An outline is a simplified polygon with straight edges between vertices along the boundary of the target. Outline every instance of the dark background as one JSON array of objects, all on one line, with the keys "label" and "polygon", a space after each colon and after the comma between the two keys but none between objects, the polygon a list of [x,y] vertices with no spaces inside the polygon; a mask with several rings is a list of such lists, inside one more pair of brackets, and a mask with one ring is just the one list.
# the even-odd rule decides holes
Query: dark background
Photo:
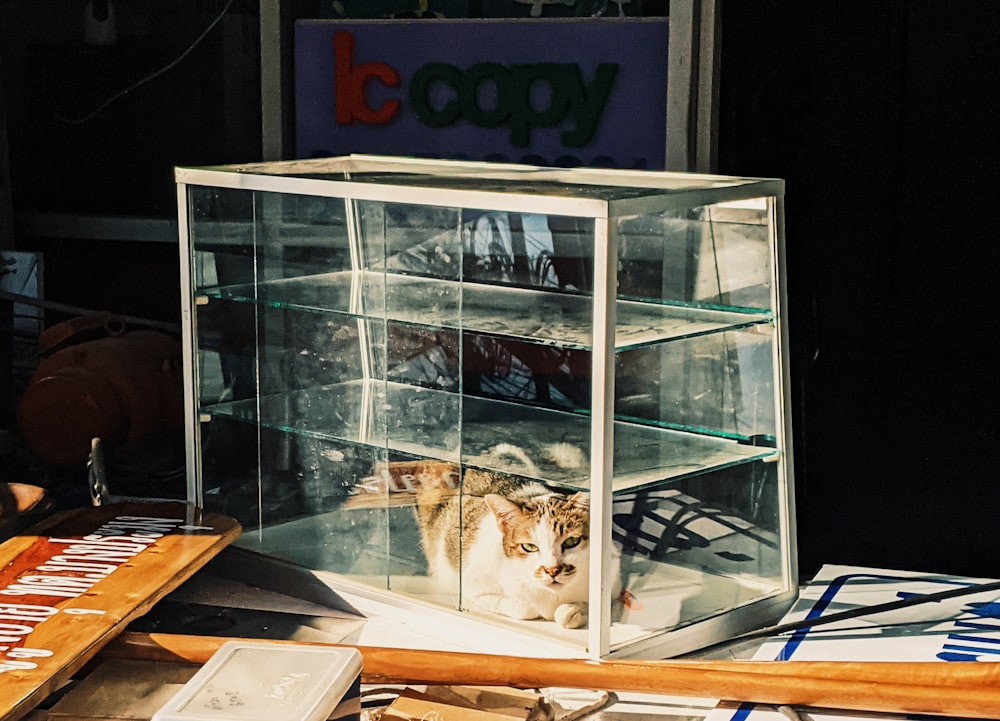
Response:
[{"label": "dark background", "polygon": [[997,186],[1000,114],[1000,3],[980,1],[831,2],[803,3],[774,0],[766,2],[724,2],[720,171],[785,177],[796,445],[795,460],[801,562],[805,572],[826,561],[992,576],[1000,574],[998,383],[995,295],[1000,258],[993,188]]},{"label": "dark background", "polygon": [[[845,0],[805,3],[794,0],[724,0],[723,7],[719,172],[785,178],[799,550],[804,577],[824,563],[845,563],[986,576],[1000,576],[1000,493],[995,290],[998,264],[997,200],[1000,112],[1000,4],[992,0]],[[76,40],[83,0],[0,0],[0,97],[6,121],[15,240],[0,239],[0,247],[45,251],[47,299],[156,319],[177,320],[180,306],[176,244],[40,237],[23,220],[40,211],[170,218],[176,213],[172,166],[248,161],[260,158],[256,1],[236,0],[224,19],[182,62],[88,118],[105,99],[181,55],[226,3],[222,1],[134,0],[121,16],[120,41],[110,48],[85,47]],[[642,3],[646,14],[665,13],[666,2]]]}]

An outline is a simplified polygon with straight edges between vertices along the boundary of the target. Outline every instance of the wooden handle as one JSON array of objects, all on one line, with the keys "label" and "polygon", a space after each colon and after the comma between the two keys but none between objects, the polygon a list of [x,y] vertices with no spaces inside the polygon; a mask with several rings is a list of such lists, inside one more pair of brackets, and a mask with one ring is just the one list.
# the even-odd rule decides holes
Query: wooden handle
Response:
[{"label": "wooden handle", "polygon": [[[740,702],[817,707],[868,712],[917,713],[974,718],[997,718],[1000,713],[1000,663],[759,661],[662,661],[543,659],[470,653],[353,646],[363,654],[362,681],[373,684],[487,685],[532,688],[555,686],[688,696]],[[105,647],[105,656],[204,664],[228,638],[126,632]]]}]

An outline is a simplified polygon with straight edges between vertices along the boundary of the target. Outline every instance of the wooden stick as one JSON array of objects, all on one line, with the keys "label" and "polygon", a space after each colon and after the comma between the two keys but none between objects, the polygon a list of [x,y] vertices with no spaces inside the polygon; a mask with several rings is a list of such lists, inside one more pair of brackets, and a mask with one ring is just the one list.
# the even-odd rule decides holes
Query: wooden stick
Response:
[{"label": "wooden stick", "polygon": [[[553,686],[690,696],[739,702],[818,707],[868,712],[915,713],[974,718],[997,718],[1000,713],[1000,663],[759,661],[663,661],[543,659],[483,654],[353,646],[363,654],[362,681],[374,684],[449,684],[535,688]],[[204,664],[228,638],[126,632],[107,645],[105,656]]]}]

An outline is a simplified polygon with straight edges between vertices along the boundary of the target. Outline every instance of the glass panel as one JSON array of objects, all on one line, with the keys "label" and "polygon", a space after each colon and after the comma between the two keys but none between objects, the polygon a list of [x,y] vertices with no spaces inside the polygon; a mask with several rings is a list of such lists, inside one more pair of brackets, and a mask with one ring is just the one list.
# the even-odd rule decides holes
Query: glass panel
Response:
[{"label": "glass panel", "polygon": [[[619,219],[616,228],[620,236],[619,293],[630,302],[619,301],[619,310],[633,303],[646,310],[675,307],[710,321],[689,326],[693,332],[655,335],[645,345],[619,346],[615,367],[615,476],[612,533],[620,558],[623,595],[612,629],[612,645],[650,637],[671,627],[684,626],[776,594],[783,589],[783,559],[779,538],[779,487],[776,461],[779,453],[774,384],[776,339],[773,325],[770,208],[766,198]],[[623,454],[634,454],[636,466],[658,470],[658,479],[626,485],[617,467]],[[618,335],[631,317],[620,313]]]},{"label": "glass panel", "polygon": [[[613,646],[653,641],[671,629],[696,623],[790,590],[781,523],[785,493],[779,381],[773,204],[754,181],[665,174],[519,169],[354,159],[240,167],[239,172],[265,172],[251,183],[274,191],[190,188],[203,475],[206,504],[238,518],[247,530],[239,543],[274,556],[488,618],[493,622],[585,647],[592,640],[584,620],[590,554],[612,545],[615,583],[604,603],[611,609]],[[613,419],[593,418],[593,331],[595,246],[606,234],[619,243],[615,310]],[[574,529],[588,529],[592,429],[606,420],[613,424],[612,538],[586,538]],[[535,595],[546,576],[565,585],[569,609],[541,608]],[[560,201],[550,215],[509,210],[538,207],[538,196]],[[281,192],[288,183],[329,198]],[[475,191],[476,208],[458,206],[466,191]]]},{"label": "glass panel", "polygon": [[622,240],[619,296],[658,303],[692,305],[703,308],[718,308],[741,312],[773,312],[772,302],[771,231],[769,224],[772,203],[766,197],[673,211],[636,216],[619,219],[617,229]]},{"label": "glass panel", "polygon": [[[361,409],[377,405],[370,396],[353,403],[330,403],[330,389],[363,386],[371,361],[361,353],[383,332],[364,325],[348,310],[351,296],[351,253],[344,200],[195,187],[190,190],[192,213],[191,235],[194,251],[202,437],[204,502],[238,518],[246,530],[239,542],[291,560],[347,572],[363,560],[371,567],[378,538],[385,572],[387,515],[384,490],[381,504],[369,503],[348,525],[336,526],[336,509],[348,502],[386,454],[374,440],[385,435]],[[339,423],[367,442],[361,447],[325,431]]]},{"label": "glass panel", "polygon": [[779,530],[777,463],[754,462],[690,478],[678,483],[614,495],[612,533],[619,553],[623,588],[628,592],[613,608],[612,646],[654,636],[664,630],[692,624],[783,591],[783,558]]},{"label": "glass panel", "polygon": [[[205,504],[234,516],[242,523],[251,527],[258,525],[262,512],[259,489],[263,480],[261,436],[256,427],[256,358],[254,338],[257,309],[252,305],[228,300],[210,301],[218,288],[233,284],[244,285],[253,291],[256,226],[253,193],[213,188],[189,187],[188,197],[191,220],[189,230],[193,261],[194,307],[197,328],[198,384],[199,412],[201,416],[202,484]],[[227,402],[242,402],[247,405],[246,423],[205,422],[204,408]]]},{"label": "glass panel", "polygon": [[773,354],[774,330],[771,325],[757,325],[749,329],[723,330],[671,343],[665,343],[619,354],[617,359],[616,416],[635,422],[650,422],[659,427],[734,439],[743,443],[768,442],[773,445],[776,433]]}]

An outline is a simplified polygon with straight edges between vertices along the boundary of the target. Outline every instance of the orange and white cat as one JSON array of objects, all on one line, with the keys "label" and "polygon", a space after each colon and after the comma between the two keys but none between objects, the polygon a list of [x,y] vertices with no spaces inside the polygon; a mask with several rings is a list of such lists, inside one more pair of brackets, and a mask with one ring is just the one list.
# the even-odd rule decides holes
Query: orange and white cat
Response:
[{"label": "orange and white cat", "polygon": [[[554,621],[566,629],[587,626],[589,583],[589,499],[586,493],[561,494],[535,481],[522,481],[508,475],[472,469],[465,472],[461,497],[448,489],[431,486],[418,492],[418,513],[429,573],[438,589],[460,589],[462,609],[499,614],[518,619],[542,619]],[[617,566],[613,574],[617,582]]]}]

